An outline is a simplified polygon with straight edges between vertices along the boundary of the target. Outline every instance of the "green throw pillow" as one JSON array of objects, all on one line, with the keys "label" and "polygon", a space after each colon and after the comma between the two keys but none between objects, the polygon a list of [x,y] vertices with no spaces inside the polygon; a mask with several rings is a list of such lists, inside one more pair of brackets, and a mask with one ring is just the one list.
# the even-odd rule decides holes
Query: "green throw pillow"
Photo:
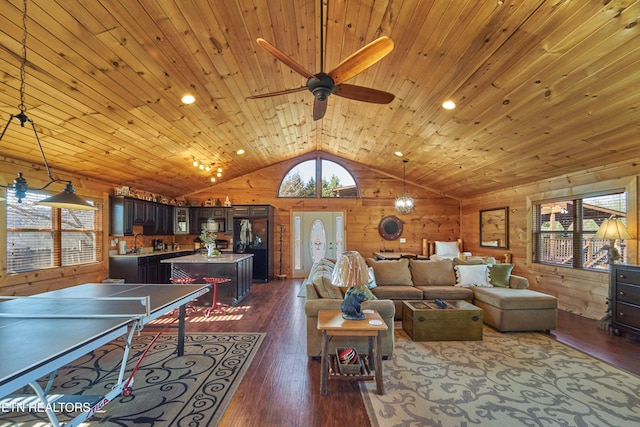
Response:
[{"label": "green throw pillow", "polygon": [[496,264],[489,266],[489,272],[490,282],[493,286],[498,287],[509,287],[510,278],[514,265],[512,264]]}]

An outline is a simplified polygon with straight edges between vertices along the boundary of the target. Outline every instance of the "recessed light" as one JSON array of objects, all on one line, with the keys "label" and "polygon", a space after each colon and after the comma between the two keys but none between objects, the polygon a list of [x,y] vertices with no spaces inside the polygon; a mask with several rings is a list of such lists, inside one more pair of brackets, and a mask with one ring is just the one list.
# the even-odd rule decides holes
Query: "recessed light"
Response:
[{"label": "recessed light", "polygon": [[183,104],[191,104],[195,102],[195,97],[192,95],[184,95],[181,100]]},{"label": "recessed light", "polygon": [[452,101],[448,100],[450,101],[445,101],[442,105],[443,108],[450,110],[456,108],[456,104]]},{"label": "recessed light", "polygon": [[205,168],[203,164],[200,164],[199,167],[200,170],[204,170],[204,168]]},{"label": "recessed light", "polygon": [[403,157],[404,154],[402,152],[398,151],[397,150],[394,154],[399,157]]},{"label": "recessed light", "polygon": [[212,182],[216,182],[216,178],[215,177],[211,177],[210,180]]},{"label": "recessed light", "polygon": [[220,167],[216,170],[220,173],[222,172],[222,168]]},{"label": "recessed light", "polygon": [[241,155],[245,153],[245,150],[243,149],[239,149],[237,152],[238,155]]}]

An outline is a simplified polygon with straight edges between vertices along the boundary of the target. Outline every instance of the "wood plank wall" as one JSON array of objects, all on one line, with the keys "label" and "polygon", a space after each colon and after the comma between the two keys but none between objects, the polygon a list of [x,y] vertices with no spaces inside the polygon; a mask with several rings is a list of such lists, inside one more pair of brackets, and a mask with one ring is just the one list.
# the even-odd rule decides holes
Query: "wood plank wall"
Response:
[{"label": "wood plank wall", "polygon": [[[559,298],[559,307],[564,310],[593,319],[600,319],[605,315],[608,290],[608,273],[577,270],[531,263],[531,248],[529,232],[529,205],[535,199],[541,200],[557,197],[570,197],[575,194],[626,187],[630,189],[629,200],[629,230],[633,237],[637,237],[638,212],[638,195],[637,176],[640,172],[640,165],[629,162],[624,164],[608,165],[601,168],[563,176],[526,185],[511,188],[466,199],[462,202],[461,213],[461,235],[464,240],[465,250],[480,254],[492,255],[497,257],[505,253],[505,250],[493,249],[479,246],[479,210],[508,206],[509,210],[509,246],[507,251],[513,255],[514,273],[528,278],[532,289],[553,295]],[[638,239],[629,242],[629,263],[636,264],[638,259]]]}]

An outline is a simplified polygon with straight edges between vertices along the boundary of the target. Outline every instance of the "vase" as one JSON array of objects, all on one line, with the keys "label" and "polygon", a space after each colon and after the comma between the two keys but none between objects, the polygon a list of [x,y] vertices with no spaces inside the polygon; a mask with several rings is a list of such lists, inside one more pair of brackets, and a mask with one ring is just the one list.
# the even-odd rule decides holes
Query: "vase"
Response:
[{"label": "vase", "polygon": [[213,243],[208,243],[207,245],[206,243],[207,252],[207,256],[209,257],[213,257],[215,256],[214,253],[213,253],[216,248],[215,244]]}]

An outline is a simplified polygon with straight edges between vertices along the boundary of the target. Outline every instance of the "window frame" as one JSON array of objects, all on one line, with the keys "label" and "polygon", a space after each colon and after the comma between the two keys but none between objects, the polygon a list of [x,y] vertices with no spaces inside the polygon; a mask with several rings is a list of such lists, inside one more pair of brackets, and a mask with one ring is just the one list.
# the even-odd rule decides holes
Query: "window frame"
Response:
[{"label": "window frame", "polygon": [[[280,181],[276,191],[276,198],[293,199],[297,198],[306,199],[330,199],[341,198],[356,199],[360,197],[359,185],[356,179],[348,168],[338,161],[320,156],[301,159],[286,170]],[[311,161],[315,161],[315,174],[313,178],[314,179],[315,189],[314,195],[306,196],[286,196],[280,195],[282,187],[285,182],[285,180],[293,170],[302,164]],[[323,178],[322,164],[324,161],[333,163],[343,168],[345,172],[349,174],[354,183],[355,189],[355,195],[351,196],[327,196],[323,195]],[[348,188],[346,186],[341,188]]]},{"label": "window frame", "polygon": [[[598,181],[593,183],[562,188],[555,188],[547,191],[529,195],[526,199],[527,219],[527,241],[526,266],[542,271],[561,267],[556,264],[545,264],[536,262],[534,241],[535,237],[535,218],[534,206],[541,203],[573,199],[580,199],[622,192],[627,192],[627,228],[633,239],[627,239],[627,263],[636,264],[638,259],[637,240],[638,209],[637,176]],[[604,273],[608,274],[608,271],[567,267],[562,271],[570,274],[574,272]]]},{"label": "window frame", "polygon": [[[9,207],[11,203],[17,203],[14,190],[7,189],[5,207],[5,225],[4,254],[7,276],[13,276],[21,274],[31,274],[46,270],[70,268],[86,265],[101,263],[104,259],[104,251],[103,244],[105,237],[103,231],[104,205],[102,199],[89,198],[98,209],[94,211],[82,211],[48,207],[51,211],[50,227],[44,228],[27,228],[21,227],[9,228],[10,212]],[[15,269],[9,269],[11,248],[8,246],[14,242],[9,236],[10,233],[45,233],[51,235],[51,263],[47,266],[39,266],[33,263],[29,265],[25,264],[23,268]],[[64,237],[75,233],[91,233],[93,237],[93,247],[91,252],[84,253],[81,251],[76,254],[78,262],[69,261],[70,257],[64,254],[70,249],[63,244]],[[63,220],[74,212],[79,212],[83,215],[87,212],[93,212],[93,229],[83,227],[77,228],[68,228]],[[43,199],[52,195],[43,191],[30,191],[27,195],[39,199]],[[85,257],[89,259],[84,261]]]}]

